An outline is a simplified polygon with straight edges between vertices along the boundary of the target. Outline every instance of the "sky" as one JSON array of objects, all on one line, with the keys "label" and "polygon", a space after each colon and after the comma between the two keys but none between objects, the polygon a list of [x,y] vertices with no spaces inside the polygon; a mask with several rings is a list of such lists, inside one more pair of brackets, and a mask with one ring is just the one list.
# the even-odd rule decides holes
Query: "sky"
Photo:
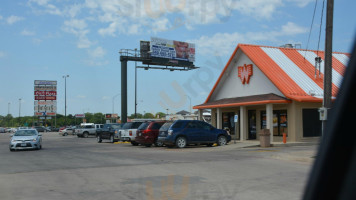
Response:
[{"label": "sky", "polygon": [[[321,18],[323,0],[158,0],[1,0],[0,8],[0,115],[32,116],[34,112],[34,80],[57,80],[57,113],[64,114],[65,96],[65,84],[64,75],[70,75],[67,79],[67,114],[96,113],[121,113],[121,69],[119,50],[139,48],[140,40],[149,41],[151,37],[155,37],[194,43],[196,48],[195,64],[199,69],[188,71],[137,70],[137,109],[138,113],[176,112],[182,110],[189,111],[191,106],[203,103],[238,43],[274,46],[280,46],[287,43],[300,44],[301,48],[318,49],[320,23],[321,29],[319,49],[324,50],[326,10]],[[350,52],[355,38],[356,23],[355,0],[337,0],[334,6],[333,52]],[[135,75],[135,62],[128,62],[128,115],[134,113]],[[312,25],[315,2],[317,2],[315,17]]]}]

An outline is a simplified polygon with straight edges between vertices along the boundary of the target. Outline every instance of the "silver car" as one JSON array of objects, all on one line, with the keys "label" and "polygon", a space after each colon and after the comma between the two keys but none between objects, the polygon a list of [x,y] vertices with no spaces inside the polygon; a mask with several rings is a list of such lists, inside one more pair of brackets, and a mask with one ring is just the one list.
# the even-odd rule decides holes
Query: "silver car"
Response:
[{"label": "silver car", "polygon": [[38,133],[39,132],[35,129],[22,129],[24,130],[19,130],[14,133],[11,137],[10,143],[9,147],[10,151],[18,150],[23,149],[41,149],[42,147],[42,135]]}]

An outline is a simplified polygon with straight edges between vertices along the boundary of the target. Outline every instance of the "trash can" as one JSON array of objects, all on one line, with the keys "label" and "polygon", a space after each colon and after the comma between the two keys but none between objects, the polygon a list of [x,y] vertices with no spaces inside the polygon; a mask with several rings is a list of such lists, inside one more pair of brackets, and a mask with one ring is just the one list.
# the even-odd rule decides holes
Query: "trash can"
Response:
[{"label": "trash can", "polygon": [[270,130],[268,129],[262,129],[259,134],[260,138],[260,146],[266,148],[266,147],[270,147]]}]

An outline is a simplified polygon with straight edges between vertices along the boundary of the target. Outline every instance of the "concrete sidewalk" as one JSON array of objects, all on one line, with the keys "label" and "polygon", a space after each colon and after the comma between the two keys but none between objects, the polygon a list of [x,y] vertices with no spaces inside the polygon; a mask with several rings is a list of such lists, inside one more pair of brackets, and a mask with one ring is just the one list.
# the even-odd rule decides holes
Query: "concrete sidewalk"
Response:
[{"label": "concrete sidewalk", "polygon": [[[229,144],[229,146],[233,146],[235,148],[247,148],[260,147],[260,141],[258,140],[252,140],[238,141],[237,139],[236,144],[234,140],[232,140]],[[290,142],[286,143],[280,142],[273,142],[271,145],[271,147],[280,147],[299,146],[310,146],[317,145],[321,144],[317,141],[307,141],[305,142]]]}]

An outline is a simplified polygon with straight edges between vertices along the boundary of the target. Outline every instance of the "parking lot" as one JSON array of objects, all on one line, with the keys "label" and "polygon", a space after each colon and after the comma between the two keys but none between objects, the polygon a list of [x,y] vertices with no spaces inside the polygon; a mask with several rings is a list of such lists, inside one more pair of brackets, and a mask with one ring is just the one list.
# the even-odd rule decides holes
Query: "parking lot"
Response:
[{"label": "parking lot", "polygon": [[[182,149],[133,146],[129,143],[97,143],[95,138],[79,138],[75,136],[60,136],[56,133],[43,133],[43,150],[9,152],[8,144],[10,139],[10,134],[0,134],[0,199],[61,199],[168,199],[300,199],[315,155],[316,146],[290,147],[279,147],[264,149],[255,147],[247,148],[240,148],[232,142],[228,145],[220,147],[193,146]],[[290,155],[299,155],[294,158]]]}]

